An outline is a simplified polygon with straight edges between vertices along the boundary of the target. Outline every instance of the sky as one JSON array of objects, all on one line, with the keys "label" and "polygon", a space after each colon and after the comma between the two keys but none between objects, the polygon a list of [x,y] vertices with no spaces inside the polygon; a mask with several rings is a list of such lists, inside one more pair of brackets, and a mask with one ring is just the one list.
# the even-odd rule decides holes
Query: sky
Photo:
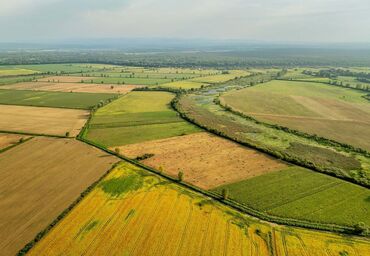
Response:
[{"label": "sky", "polygon": [[232,39],[251,40],[271,42],[370,42],[370,0],[236,0],[0,0],[0,42],[37,42],[80,39],[115,38],[187,38]]}]

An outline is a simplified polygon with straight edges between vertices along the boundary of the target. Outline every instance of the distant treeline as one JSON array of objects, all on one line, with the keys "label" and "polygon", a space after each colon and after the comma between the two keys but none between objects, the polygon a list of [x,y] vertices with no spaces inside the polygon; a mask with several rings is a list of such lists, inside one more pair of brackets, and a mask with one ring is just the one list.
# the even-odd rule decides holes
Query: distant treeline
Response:
[{"label": "distant treeline", "polygon": [[303,71],[304,74],[319,76],[320,77],[335,78],[339,76],[342,76],[355,77],[359,80],[361,79],[366,81],[369,82],[370,80],[370,73],[364,72],[355,72],[348,69],[322,69],[321,71],[315,72],[307,70]]},{"label": "distant treeline", "polygon": [[114,50],[54,50],[44,51],[40,50],[26,51],[18,51],[0,52],[0,65],[31,64],[62,63],[95,63],[137,66],[166,67],[200,67],[229,68],[254,67],[286,67],[309,66],[370,66],[370,49],[336,49],[292,48],[254,48],[249,50],[233,50],[213,52],[165,52],[149,53],[145,52],[137,53],[126,53],[122,51]]}]

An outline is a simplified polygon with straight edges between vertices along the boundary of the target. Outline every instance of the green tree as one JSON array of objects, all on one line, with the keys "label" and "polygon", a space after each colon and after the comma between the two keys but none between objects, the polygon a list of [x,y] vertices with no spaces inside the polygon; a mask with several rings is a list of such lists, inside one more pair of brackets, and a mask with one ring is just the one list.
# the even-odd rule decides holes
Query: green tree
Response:
[{"label": "green tree", "polygon": [[181,171],[179,171],[178,175],[178,179],[180,182],[183,181],[184,175],[185,174]]},{"label": "green tree", "polygon": [[222,190],[222,197],[224,200],[228,199],[229,195],[229,193],[228,189],[224,188]]}]

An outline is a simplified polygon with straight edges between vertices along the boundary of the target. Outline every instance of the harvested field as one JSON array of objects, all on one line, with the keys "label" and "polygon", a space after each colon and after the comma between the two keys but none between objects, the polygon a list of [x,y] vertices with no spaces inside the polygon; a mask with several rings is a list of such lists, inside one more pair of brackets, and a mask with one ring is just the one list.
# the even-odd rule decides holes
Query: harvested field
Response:
[{"label": "harvested field", "polygon": [[20,140],[21,139],[26,139],[30,137],[25,135],[14,134],[0,133],[0,151],[3,149],[18,143]]},{"label": "harvested field", "polygon": [[20,106],[0,105],[0,130],[5,131],[19,132],[54,135],[60,135],[64,136],[68,131],[71,136],[76,136],[80,131],[89,116],[89,112],[84,110],[67,109],[53,108]]},{"label": "harvested field", "polygon": [[355,256],[365,255],[370,249],[370,240],[363,238],[344,236],[340,236],[329,233],[309,231],[264,223],[233,210],[217,202],[153,175],[127,163],[122,163],[117,167],[79,204],[58,224],[30,251],[29,255],[129,255],[150,256],[185,255],[210,255],[215,256],[234,255],[266,255],[289,256],[305,255],[322,256],[337,255],[344,250]]},{"label": "harvested field", "polygon": [[91,184],[97,180],[115,163],[117,159],[85,144],[71,139],[57,139],[37,137],[7,151],[0,155],[0,164],[1,168],[0,177],[0,246],[2,255],[14,255],[39,232],[50,223],[65,209]]},{"label": "harvested field", "polygon": [[9,85],[5,85],[0,88],[6,89],[19,90],[25,90],[48,91],[71,92],[76,92],[99,93],[118,93],[123,94],[127,93],[136,88],[141,87],[137,85],[127,85],[105,84],[98,84],[76,83],[56,83],[50,82],[52,83],[44,82],[28,82],[24,83],[20,83]]},{"label": "harvested field", "polygon": [[296,130],[300,130],[307,133],[314,134],[344,143],[370,150],[370,142],[367,131],[370,130],[370,105],[362,96],[366,94],[350,89],[332,86],[317,83],[299,82],[273,81],[268,83],[259,85],[241,90],[227,93],[221,97],[223,103],[239,111],[265,122],[282,125]]},{"label": "harvested field", "polygon": [[225,184],[231,183],[260,175],[288,167],[284,163],[252,149],[244,147],[219,137],[206,133],[197,133],[193,134],[128,145],[119,147],[122,154],[132,158],[140,157],[146,154],[153,154],[155,155],[142,161],[144,163],[157,169],[162,168],[167,173],[176,177],[179,171],[183,171],[184,175],[184,180],[204,189],[210,189]]}]

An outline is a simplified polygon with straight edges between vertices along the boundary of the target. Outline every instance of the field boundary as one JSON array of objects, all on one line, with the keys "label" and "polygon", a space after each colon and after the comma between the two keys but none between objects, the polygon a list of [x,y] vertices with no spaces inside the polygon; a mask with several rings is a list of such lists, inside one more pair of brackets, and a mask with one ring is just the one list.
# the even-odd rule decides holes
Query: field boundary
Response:
[{"label": "field boundary", "polygon": [[72,139],[75,137],[64,136],[66,135],[54,135],[50,134],[36,133],[22,132],[18,131],[14,131],[0,130],[0,133],[17,134],[22,135],[39,136],[45,137],[58,138],[63,138]]},{"label": "field boundary", "polygon": [[[5,152],[13,148],[26,142],[34,138],[32,137],[27,138],[22,140],[19,140],[18,142],[11,145],[2,149],[0,149],[0,154]],[[0,133],[2,133],[1,131]]]}]

